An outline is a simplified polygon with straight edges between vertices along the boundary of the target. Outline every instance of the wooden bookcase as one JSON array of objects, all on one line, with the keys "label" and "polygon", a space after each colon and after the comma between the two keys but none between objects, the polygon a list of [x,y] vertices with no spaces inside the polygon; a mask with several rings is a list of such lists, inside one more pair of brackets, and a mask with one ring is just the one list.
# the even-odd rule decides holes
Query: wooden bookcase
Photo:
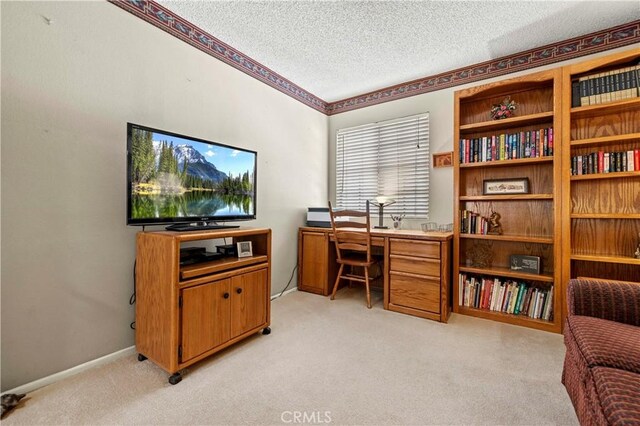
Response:
[{"label": "wooden bookcase", "polygon": [[640,101],[638,97],[583,106],[571,107],[571,84],[582,77],[640,64],[640,48],[563,67],[563,110],[562,115],[563,133],[562,138],[566,147],[562,170],[563,218],[562,223],[563,295],[569,280],[578,276],[635,281],[640,281],[640,259],[633,258],[640,232],[640,171],[571,175],[572,157],[587,155],[596,152],[613,152],[640,149]]},{"label": "wooden bookcase", "polygon": [[[555,69],[457,91],[454,100],[454,197],[453,312],[549,331],[560,332],[562,316],[560,310],[561,248],[559,244],[561,232],[561,175],[562,141],[561,99],[562,69]],[[461,294],[459,284],[460,273],[471,274],[477,277],[523,282],[529,287],[544,290],[553,289],[552,318],[548,320],[535,319],[525,315],[510,314],[488,309],[473,308],[460,303]],[[553,155],[488,161],[461,163],[460,139],[474,139],[499,135],[532,132],[544,128],[553,128]],[[488,217],[492,209],[501,215],[502,235],[469,234],[461,232],[462,210],[474,211]],[[510,179],[528,178],[529,193],[484,195],[483,181],[493,179]],[[525,273],[509,269],[511,254],[537,256],[541,258],[542,270],[540,274]],[[492,105],[501,103],[508,96],[518,104],[514,117],[493,121],[489,115]],[[482,245],[481,251],[490,251],[491,265],[477,266],[472,258]]]}]

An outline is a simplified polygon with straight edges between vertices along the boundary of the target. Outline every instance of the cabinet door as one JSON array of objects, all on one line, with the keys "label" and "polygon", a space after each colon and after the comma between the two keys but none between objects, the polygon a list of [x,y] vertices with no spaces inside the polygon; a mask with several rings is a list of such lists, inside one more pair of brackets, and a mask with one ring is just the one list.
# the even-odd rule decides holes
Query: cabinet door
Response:
[{"label": "cabinet door", "polygon": [[229,340],[230,336],[230,279],[227,279],[186,289],[181,292],[182,300],[182,356],[180,361],[184,362],[201,354]]},{"label": "cabinet door", "polygon": [[231,339],[251,329],[260,326],[266,322],[266,307],[268,295],[267,294],[267,269],[260,270],[235,276],[231,278]]},{"label": "cabinet door", "polygon": [[328,270],[327,248],[328,240],[326,233],[302,232],[299,250],[301,250],[300,271],[300,280],[299,287],[300,289],[316,293],[326,294]]}]

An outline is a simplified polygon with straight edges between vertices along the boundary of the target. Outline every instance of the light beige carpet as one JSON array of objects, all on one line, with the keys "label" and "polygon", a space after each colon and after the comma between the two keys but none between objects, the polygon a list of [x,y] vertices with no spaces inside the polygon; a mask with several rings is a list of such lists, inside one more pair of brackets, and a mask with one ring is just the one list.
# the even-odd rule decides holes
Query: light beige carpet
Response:
[{"label": "light beige carpet", "polygon": [[5,424],[291,424],[299,423],[340,424],[578,424],[574,412],[560,379],[564,350],[562,336],[458,315],[445,324],[382,310],[381,294],[376,295],[372,310],[366,309],[362,288],[342,289],[335,300],[301,292],[294,292],[272,302],[272,335],[257,335],[186,370],[181,384],[169,386],[166,373],[148,361],[138,362],[134,355],[85,372],[28,394],[28,400],[1,422]]}]

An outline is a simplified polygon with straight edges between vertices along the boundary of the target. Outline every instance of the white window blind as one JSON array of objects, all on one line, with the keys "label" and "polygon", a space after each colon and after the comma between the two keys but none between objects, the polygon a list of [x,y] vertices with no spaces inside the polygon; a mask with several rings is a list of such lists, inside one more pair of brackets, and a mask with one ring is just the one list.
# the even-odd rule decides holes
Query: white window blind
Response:
[{"label": "white window blind", "polygon": [[[423,114],[339,130],[337,134],[336,165],[336,203],[338,208],[364,210],[367,199],[375,203],[376,196],[385,196],[397,202],[384,208],[385,215],[394,214],[406,214],[406,217],[425,218],[429,212],[429,113]],[[377,214],[377,210],[372,204],[371,209],[373,215]]]}]

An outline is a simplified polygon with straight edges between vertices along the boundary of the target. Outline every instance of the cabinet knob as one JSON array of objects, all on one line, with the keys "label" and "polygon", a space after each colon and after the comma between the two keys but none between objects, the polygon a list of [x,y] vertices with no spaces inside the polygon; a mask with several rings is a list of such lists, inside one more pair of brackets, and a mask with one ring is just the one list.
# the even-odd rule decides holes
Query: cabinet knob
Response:
[{"label": "cabinet knob", "polygon": [[236,290],[237,294],[241,294],[243,290],[241,289],[243,288],[237,288]]},{"label": "cabinet knob", "polygon": [[228,299],[230,295],[228,292],[225,292],[223,295],[224,299]]}]

